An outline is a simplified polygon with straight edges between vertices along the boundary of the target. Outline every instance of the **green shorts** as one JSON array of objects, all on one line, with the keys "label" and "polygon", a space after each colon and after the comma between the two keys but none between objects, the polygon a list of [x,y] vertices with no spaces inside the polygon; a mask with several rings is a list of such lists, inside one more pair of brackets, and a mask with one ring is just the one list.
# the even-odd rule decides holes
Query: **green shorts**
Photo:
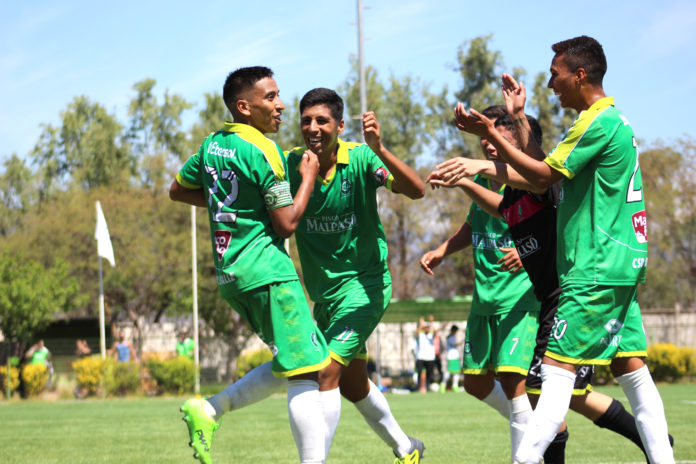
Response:
[{"label": "green shorts", "polygon": [[457,373],[461,372],[462,367],[459,359],[448,359],[447,362],[447,371],[451,373]]},{"label": "green shorts", "polygon": [[318,371],[329,364],[328,350],[324,339],[313,320],[299,280],[292,280],[284,282],[278,282],[256,288],[234,296],[229,297],[225,300],[248,322],[254,331],[269,347],[273,354],[272,371],[276,377],[288,377]]},{"label": "green shorts", "polygon": [[314,315],[318,326],[327,341],[330,357],[343,365],[347,365],[355,358],[366,359],[367,353],[365,345],[366,341],[380,321],[390,301],[392,292],[391,284],[355,289],[330,302],[314,304]]},{"label": "green shorts", "polygon": [[490,316],[470,315],[467,322],[463,364],[465,374],[483,374],[489,371],[518,373],[526,376],[533,356],[538,326],[538,312],[513,311],[505,314]]},{"label": "green shorts", "polygon": [[565,285],[560,296],[558,312],[548,343],[546,355],[559,361],[575,364],[591,364],[608,365],[614,357],[647,357],[647,344],[636,293],[637,286],[608,286],[588,284]]}]

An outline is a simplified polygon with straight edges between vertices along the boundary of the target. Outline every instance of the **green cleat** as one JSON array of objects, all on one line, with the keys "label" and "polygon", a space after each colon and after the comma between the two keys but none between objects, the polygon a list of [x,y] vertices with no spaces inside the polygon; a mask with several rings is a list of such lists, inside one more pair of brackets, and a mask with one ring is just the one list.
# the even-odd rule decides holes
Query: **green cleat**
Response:
[{"label": "green cleat", "polygon": [[[410,451],[405,456],[396,458],[393,464],[419,464],[423,458],[424,453],[425,449],[425,445],[419,440],[412,437],[409,437],[412,446]],[[396,455],[396,452],[393,453]]]},{"label": "green cleat", "polygon": [[190,439],[189,446],[194,449],[194,458],[198,460],[203,464],[212,464],[212,459],[210,453],[214,433],[219,427],[219,423],[208,416],[203,409],[204,398],[191,398],[184,403],[180,409],[184,414],[183,419],[187,425]]}]

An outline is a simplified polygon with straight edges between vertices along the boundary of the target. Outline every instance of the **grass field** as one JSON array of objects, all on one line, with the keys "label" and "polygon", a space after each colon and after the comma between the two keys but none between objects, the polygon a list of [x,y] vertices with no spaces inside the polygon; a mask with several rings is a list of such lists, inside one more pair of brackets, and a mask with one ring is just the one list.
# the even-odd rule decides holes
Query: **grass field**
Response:
[{"label": "grass field", "polygon": [[[127,399],[46,402],[26,400],[0,403],[0,464],[84,463],[183,463],[194,464],[185,428],[178,411],[182,398],[137,398]],[[392,410],[406,432],[422,439],[427,445],[424,463],[508,463],[509,444],[506,422],[489,407],[463,393],[388,395]],[[215,439],[213,453],[214,463],[297,463],[297,455],[288,425],[285,398],[279,396],[226,415]],[[604,429],[599,429],[587,420],[571,412],[568,417],[570,435],[566,457],[567,463],[629,463],[644,462],[642,453],[629,441]],[[366,425],[353,406],[344,401],[342,415],[329,460],[333,464],[393,463],[392,453]],[[696,385],[660,385],[671,431],[675,439],[675,455],[678,463],[696,463]],[[621,390],[616,387],[601,387],[601,391],[617,398],[628,406]]]}]

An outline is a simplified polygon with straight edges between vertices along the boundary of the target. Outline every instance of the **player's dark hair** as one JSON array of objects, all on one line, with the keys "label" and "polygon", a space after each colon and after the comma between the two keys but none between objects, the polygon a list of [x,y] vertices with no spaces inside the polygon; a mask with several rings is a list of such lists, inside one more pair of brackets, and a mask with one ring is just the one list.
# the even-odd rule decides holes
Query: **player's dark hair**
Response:
[{"label": "player's dark hair", "polygon": [[316,88],[307,92],[302,98],[300,102],[300,113],[302,113],[305,108],[323,104],[329,108],[331,115],[336,121],[341,121],[343,118],[344,103],[341,97],[333,90],[326,88]]},{"label": "player's dark hair", "polygon": [[[542,144],[543,133],[540,125],[536,119],[532,116],[525,114],[525,115],[530,126],[533,138],[540,148]],[[509,114],[505,114],[497,119],[494,124],[496,128],[502,126],[506,128],[514,133],[514,126],[512,118]]]},{"label": "player's dark hair", "polygon": [[503,105],[492,105],[483,110],[481,113],[485,116],[490,119],[496,119],[502,116],[507,114],[507,108]]},{"label": "player's dark hair", "polygon": [[451,332],[457,332],[459,328],[458,327],[456,324],[453,324],[450,329]]},{"label": "player's dark hair", "polygon": [[255,66],[240,68],[230,73],[227,77],[223,87],[223,99],[228,110],[234,115],[236,103],[242,93],[255,85],[259,81],[265,78],[273,78],[273,72],[270,68],[262,66]]},{"label": "player's dark hair", "polygon": [[587,74],[587,79],[590,84],[601,85],[602,81],[607,69],[607,61],[602,47],[597,40],[584,35],[556,43],[551,47],[556,56],[563,55],[562,58],[567,67],[573,72],[582,67]]}]

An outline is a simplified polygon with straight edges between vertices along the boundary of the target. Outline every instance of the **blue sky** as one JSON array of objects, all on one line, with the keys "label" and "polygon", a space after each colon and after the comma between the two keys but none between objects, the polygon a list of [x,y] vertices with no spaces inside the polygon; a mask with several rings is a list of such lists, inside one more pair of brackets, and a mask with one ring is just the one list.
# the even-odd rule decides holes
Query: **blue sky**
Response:
[{"label": "blue sky", "polygon": [[[349,55],[357,53],[356,1],[311,0],[248,2],[131,1],[101,2],[71,0],[25,2],[0,0],[0,161],[15,153],[24,157],[38,140],[41,123],[57,125],[61,111],[79,94],[102,104],[125,123],[128,100],[133,96],[132,84],[145,78],[156,78],[158,95],[167,89],[199,105],[205,92],[219,91],[228,72],[241,66],[263,64],[274,69],[282,97],[288,102],[315,86],[338,87],[349,73]],[[431,84],[431,90],[460,88],[461,82],[453,69],[458,45],[477,36],[493,34],[491,48],[502,52],[506,67],[523,66],[530,76],[549,70],[552,43],[581,34],[593,36],[603,44],[610,65],[603,87],[631,122],[638,136],[648,142],[660,138],[668,141],[686,135],[695,135],[693,110],[696,81],[696,4],[692,1],[632,1],[614,0],[579,2],[537,1],[533,2],[429,0],[364,0],[365,64],[376,67],[382,77],[411,75]],[[188,124],[193,121],[195,110],[187,117]]]}]

